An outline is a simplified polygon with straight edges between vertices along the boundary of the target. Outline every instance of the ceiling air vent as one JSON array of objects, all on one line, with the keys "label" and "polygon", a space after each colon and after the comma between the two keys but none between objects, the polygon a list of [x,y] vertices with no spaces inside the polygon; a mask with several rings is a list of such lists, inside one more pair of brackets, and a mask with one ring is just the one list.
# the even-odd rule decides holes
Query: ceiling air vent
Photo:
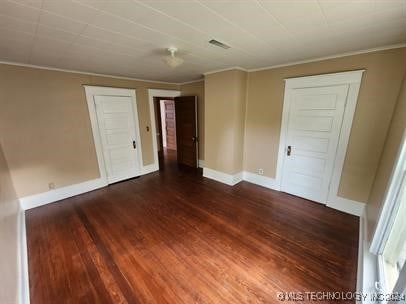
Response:
[{"label": "ceiling air vent", "polygon": [[213,39],[209,41],[210,44],[220,47],[224,49],[228,49],[231,47],[221,42],[214,39]]}]

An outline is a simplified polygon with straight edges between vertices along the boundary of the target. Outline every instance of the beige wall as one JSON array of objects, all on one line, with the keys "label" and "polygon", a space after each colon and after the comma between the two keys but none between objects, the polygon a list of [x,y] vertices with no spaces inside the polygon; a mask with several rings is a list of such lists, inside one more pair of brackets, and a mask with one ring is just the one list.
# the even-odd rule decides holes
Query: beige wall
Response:
[{"label": "beige wall", "polygon": [[244,130],[246,87],[247,72],[236,70],[222,72],[206,75],[205,81],[205,167],[230,174],[234,174],[242,171]]},{"label": "beige wall", "polygon": [[181,89],[183,95],[197,95],[199,99],[199,120],[201,145],[200,150],[200,159],[205,159],[206,167],[232,174],[245,170],[255,173],[258,168],[264,168],[264,176],[275,177],[284,88],[284,78],[361,69],[366,69],[362,83],[340,187],[340,195],[350,199],[366,202],[370,193],[405,70],[406,62],[406,49],[402,48],[279,68],[247,73],[236,70],[207,75],[205,81],[179,86],[60,72],[5,65],[0,65],[0,139],[3,143],[5,155],[9,164],[18,197],[48,191],[48,183],[53,181],[58,188],[99,177],[84,91],[82,85],[86,84],[130,88],[136,89],[144,165],[151,164],[153,160],[152,143],[152,133],[145,130],[150,124],[147,88]]},{"label": "beige wall", "polygon": [[368,229],[369,238],[371,237],[374,231],[378,219],[379,213],[381,207],[391,174],[404,133],[406,129],[406,72],[403,84],[395,109],[388,134],[386,139],[384,151],[383,151],[376,176],[369,199],[367,207]]},{"label": "beige wall", "polygon": [[181,86],[181,96],[198,96],[198,117],[199,139],[199,160],[205,160],[204,153],[204,146],[205,142],[204,140],[205,136],[204,131],[204,125],[205,119],[204,115],[205,103],[205,97],[204,92],[205,88],[204,81],[203,79],[202,81],[185,84]]},{"label": "beige wall", "polygon": [[19,206],[3,151],[1,144],[0,145],[0,275],[0,303],[17,303],[18,285],[18,247],[17,243],[18,237],[18,218]]},{"label": "beige wall", "polygon": [[56,187],[66,186],[97,178],[99,174],[83,84],[128,88],[136,89],[137,104],[140,126],[143,160],[144,166],[153,163],[152,140],[151,131],[147,132],[146,127],[150,125],[150,118],[148,100],[148,88],[171,89],[180,89],[175,85],[153,83],[62,72],[7,65],[0,65],[0,139],[3,143],[3,148],[12,176],[18,197],[49,191],[48,182],[54,182]]},{"label": "beige wall", "polygon": [[358,101],[340,185],[339,196],[363,202],[367,202],[384,144],[387,132],[405,71],[406,61],[406,48],[402,48],[309,63],[254,72],[248,74],[248,92],[247,97],[244,170],[255,172],[259,168],[263,168],[266,176],[275,178],[284,91],[284,78],[362,69],[366,70],[363,77]]}]

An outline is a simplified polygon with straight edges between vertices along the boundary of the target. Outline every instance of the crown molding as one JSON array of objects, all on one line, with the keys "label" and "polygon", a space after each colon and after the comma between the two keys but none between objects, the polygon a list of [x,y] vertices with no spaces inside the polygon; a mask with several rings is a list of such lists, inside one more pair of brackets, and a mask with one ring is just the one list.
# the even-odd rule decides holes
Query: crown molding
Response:
[{"label": "crown molding", "polygon": [[153,80],[144,79],[136,78],[106,74],[93,73],[89,72],[74,70],[65,69],[43,66],[35,65],[15,62],[7,61],[0,61],[0,64],[8,65],[25,67],[46,70],[62,72],[78,74],[93,76],[106,77],[110,78],[137,81],[155,83],[162,84],[177,85],[181,85],[182,83],[169,82]]},{"label": "crown molding", "polygon": [[184,82],[182,83],[177,84],[179,85],[185,85],[189,84],[196,83],[204,81],[204,78],[199,78],[201,79],[190,81]]},{"label": "crown molding", "polygon": [[[208,71],[203,73],[204,76],[216,73],[234,70],[239,70],[245,72],[254,72],[267,70],[296,65],[309,63],[332,59],[356,55],[381,51],[400,48],[406,47],[406,43],[400,43],[396,44],[373,48],[336,54],[328,56],[320,57],[274,65],[259,68],[247,69],[239,66],[235,66],[227,68]],[[205,78],[184,82],[169,82],[145,79],[136,78],[121,76],[105,74],[101,74],[82,71],[65,69],[55,68],[51,67],[28,64],[21,63],[9,61],[0,61],[0,64],[17,66],[40,69],[63,72],[86,75],[104,77],[119,79],[155,83],[160,84],[179,85],[183,85],[203,81]]]},{"label": "crown molding", "polygon": [[282,64],[274,65],[258,68],[253,68],[251,69],[238,66],[210,71],[203,73],[203,75],[207,75],[215,73],[223,72],[233,70],[240,70],[246,72],[254,72],[290,66],[301,64],[316,62],[326,60],[344,57],[363,54],[393,49],[401,48],[406,47],[406,43],[395,44],[362,50],[340,53],[332,55],[320,57],[317,57],[309,59],[289,62]]},{"label": "crown molding", "polygon": [[207,75],[216,73],[229,71],[234,70],[238,70],[246,72],[248,72],[248,70],[242,67],[236,66],[233,67],[221,69],[213,70],[203,73],[203,75]]},{"label": "crown molding", "polygon": [[247,72],[254,72],[284,67],[296,65],[309,63],[338,58],[369,53],[387,50],[401,48],[406,47],[406,43],[399,43],[401,44],[396,44],[379,47],[368,49],[361,50],[342,53],[326,56],[297,61],[281,64],[264,67],[251,69],[246,69]]}]

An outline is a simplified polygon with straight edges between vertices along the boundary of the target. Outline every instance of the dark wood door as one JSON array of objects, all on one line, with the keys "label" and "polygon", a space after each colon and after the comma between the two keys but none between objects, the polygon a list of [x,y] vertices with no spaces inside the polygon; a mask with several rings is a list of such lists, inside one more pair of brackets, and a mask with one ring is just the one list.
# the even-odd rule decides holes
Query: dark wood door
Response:
[{"label": "dark wood door", "polygon": [[165,111],[166,139],[166,147],[169,149],[175,150],[177,149],[176,136],[176,121],[175,108],[174,101],[172,100],[165,100],[164,103]]},{"label": "dark wood door", "polygon": [[183,96],[181,97],[175,97],[176,126],[177,138],[177,157],[178,163],[192,167],[198,167],[198,144],[197,113],[197,96]]}]

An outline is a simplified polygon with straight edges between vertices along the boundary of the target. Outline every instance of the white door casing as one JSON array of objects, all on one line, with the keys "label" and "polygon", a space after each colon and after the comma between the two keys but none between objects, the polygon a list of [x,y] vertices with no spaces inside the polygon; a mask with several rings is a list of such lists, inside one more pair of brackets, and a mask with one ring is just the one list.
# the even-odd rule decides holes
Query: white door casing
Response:
[{"label": "white door casing", "polygon": [[[362,77],[364,70],[343,72],[285,79],[285,88],[279,147],[275,182],[276,182],[275,190],[282,190],[286,186],[283,182],[285,164],[284,163],[288,145],[288,133],[290,110],[290,105],[295,95],[295,91],[300,93],[300,89],[319,89],[325,87],[348,87],[347,94],[343,111],[342,120],[336,147],[335,157],[333,157],[332,170],[325,168],[324,173],[331,172],[327,189],[327,199],[324,193],[318,197],[311,197],[312,200],[317,199],[318,202],[327,203],[327,206],[353,214],[361,215],[364,207],[363,203],[354,201],[339,196],[338,194],[342,171],[344,163],[354,115],[355,111]],[[314,125],[323,121],[319,120],[310,123]],[[331,123],[337,126],[337,121]],[[322,184],[327,184],[327,178]],[[298,123],[304,123],[306,119],[303,120]],[[292,147],[292,153],[296,149]],[[329,149],[331,153],[335,149]],[[302,145],[307,143],[302,141]],[[326,158],[331,159],[331,157]]]},{"label": "white door casing", "polygon": [[136,136],[136,127],[134,119],[132,101],[130,97],[122,96],[102,96],[94,96],[95,101],[99,132],[101,140],[108,183],[112,183],[141,175],[141,167],[140,167]]},{"label": "white door casing", "polygon": [[154,163],[151,165],[153,169],[151,170],[155,171],[159,170],[158,152],[157,139],[156,141],[157,128],[156,124],[155,117],[154,97],[177,97],[181,95],[181,92],[177,90],[172,90],[152,89],[148,89],[149,106],[151,126],[151,131],[153,138],[152,143],[154,158]]},{"label": "white door casing", "polygon": [[287,151],[285,155],[282,179],[281,190],[305,198],[322,203],[326,203],[334,164],[348,90],[348,85],[342,85],[338,86],[334,86],[311,88],[305,88],[293,89],[290,95],[291,100],[289,111],[288,125],[286,139]]},{"label": "white door casing", "polygon": [[[130,89],[103,87],[84,85],[85,90],[93,137],[97,158],[98,165],[101,179],[104,185],[135,176],[141,175],[141,173],[145,173],[145,167],[142,167],[142,149],[140,135],[136,96],[135,89]],[[117,170],[120,165],[115,166],[116,177],[113,177],[111,169],[105,159],[104,153],[103,141],[107,141],[106,135],[102,136],[101,130],[111,129],[111,125],[99,128],[99,124],[96,106],[96,99],[98,99],[99,103],[110,98],[113,100],[126,104],[128,99],[128,103],[132,106],[127,106],[130,110],[131,113],[127,115],[132,116],[132,121],[127,123],[135,126],[129,132],[134,139],[133,139],[128,143],[133,150],[135,162],[131,166],[135,168],[135,173],[127,174],[127,176],[123,171],[120,178]],[[117,134],[109,137],[110,144],[122,140],[125,136]],[[132,146],[132,142],[135,138],[136,151],[135,152]],[[106,108],[108,112],[112,110]],[[108,170],[110,170],[110,173],[108,177]],[[98,110],[101,111],[99,105]],[[112,130],[108,132],[114,133]],[[117,155],[113,155],[115,158]]]}]

